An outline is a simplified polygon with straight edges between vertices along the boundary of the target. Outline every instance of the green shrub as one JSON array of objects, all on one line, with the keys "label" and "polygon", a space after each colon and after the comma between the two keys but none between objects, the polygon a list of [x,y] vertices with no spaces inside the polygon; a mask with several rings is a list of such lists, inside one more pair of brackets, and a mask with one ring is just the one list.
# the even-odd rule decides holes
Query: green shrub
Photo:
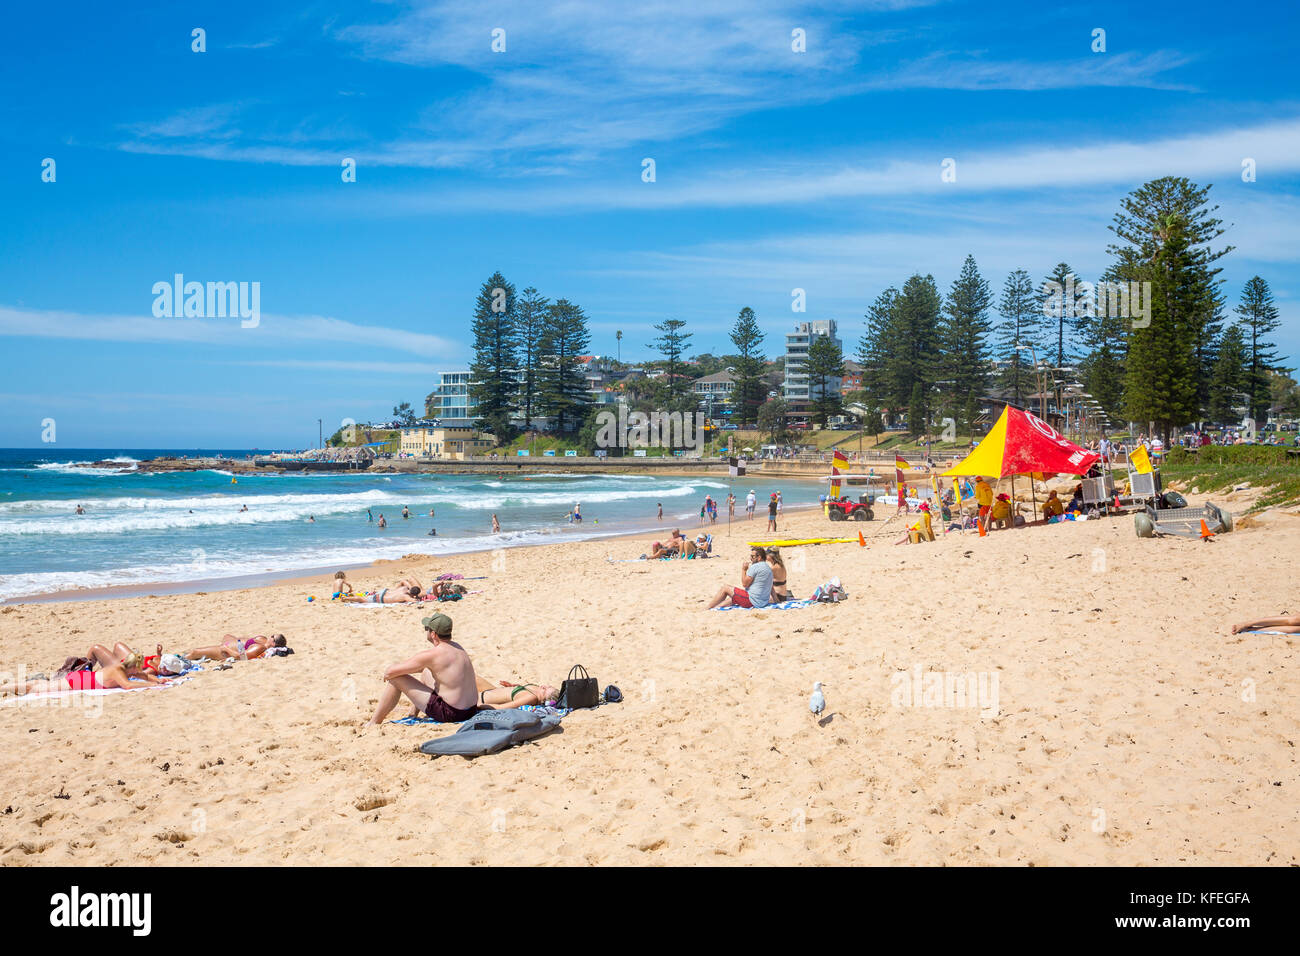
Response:
[{"label": "green shrub", "polygon": [[1222,466],[1227,465],[1253,465],[1276,466],[1292,463],[1300,464],[1300,456],[1288,456],[1286,447],[1261,445],[1206,445],[1193,450],[1175,447],[1165,455],[1165,463],[1172,466],[1195,464]]}]

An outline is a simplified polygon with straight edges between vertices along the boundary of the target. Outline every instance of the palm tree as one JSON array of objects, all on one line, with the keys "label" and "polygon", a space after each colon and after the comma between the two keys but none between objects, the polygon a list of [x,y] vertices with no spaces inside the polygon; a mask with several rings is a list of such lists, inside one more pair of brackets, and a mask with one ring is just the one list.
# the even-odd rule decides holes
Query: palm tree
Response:
[{"label": "palm tree", "polygon": [[621,364],[621,341],[623,337],[623,332],[619,329],[616,333],[617,346],[618,348],[617,355],[617,359]]}]

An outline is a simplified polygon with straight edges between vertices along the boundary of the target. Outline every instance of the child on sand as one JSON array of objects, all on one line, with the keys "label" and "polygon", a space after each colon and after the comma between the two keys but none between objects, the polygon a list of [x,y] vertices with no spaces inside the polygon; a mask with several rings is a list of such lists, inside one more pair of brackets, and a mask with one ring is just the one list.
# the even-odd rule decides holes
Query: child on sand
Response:
[{"label": "child on sand", "polygon": [[351,585],[346,581],[345,571],[335,572],[332,599],[336,599],[345,595],[352,595],[354,591]]}]

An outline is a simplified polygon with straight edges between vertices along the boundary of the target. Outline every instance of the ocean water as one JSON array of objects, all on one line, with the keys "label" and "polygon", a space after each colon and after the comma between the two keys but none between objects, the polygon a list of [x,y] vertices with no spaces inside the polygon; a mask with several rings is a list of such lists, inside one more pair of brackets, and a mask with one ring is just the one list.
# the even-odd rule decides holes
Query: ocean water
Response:
[{"label": "ocean water", "polygon": [[[44,449],[0,449],[0,600],[97,588],[198,581],[357,565],[413,553],[436,555],[584,539],[660,527],[655,510],[662,501],[665,521],[696,529],[705,494],[719,500],[720,526],[726,523],[727,476],[538,475],[495,477],[440,475],[298,474],[235,476],[223,471],[140,473],[137,461],[166,454],[245,456],[248,450],[220,449],[186,451],[91,449],[60,451]],[[822,487],[816,481],[746,477],[734,482],[740,516],[747,490],[756,489],[763,512],[769,492],[780,489],[788,506],[813,503]],[[112,459],[118,468],[89,469],[88,462]],[[568,523],[567,515],[580,502],[582,524]],[[499,516],[502,533],[491,534],[491,514]],[[389,519],[386,530],[376,527],[381,513]],[[400,517],[404,505],[413,517]]]}]

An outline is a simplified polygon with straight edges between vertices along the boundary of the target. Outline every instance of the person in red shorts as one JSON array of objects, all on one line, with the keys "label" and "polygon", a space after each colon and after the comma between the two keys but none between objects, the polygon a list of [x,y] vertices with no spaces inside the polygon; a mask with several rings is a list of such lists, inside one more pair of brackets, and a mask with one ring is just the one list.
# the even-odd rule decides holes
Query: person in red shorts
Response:
[{"label": "person in red shorts", "polygon": [[714,596],[708,605],[708,609],[734,605],[746,608],[765,608],[770,602],[773,584],[773,569],[767,562],[765,548],[756,545],[751,551],[750,560],[742,564],[742,587],[723,586]]}]

